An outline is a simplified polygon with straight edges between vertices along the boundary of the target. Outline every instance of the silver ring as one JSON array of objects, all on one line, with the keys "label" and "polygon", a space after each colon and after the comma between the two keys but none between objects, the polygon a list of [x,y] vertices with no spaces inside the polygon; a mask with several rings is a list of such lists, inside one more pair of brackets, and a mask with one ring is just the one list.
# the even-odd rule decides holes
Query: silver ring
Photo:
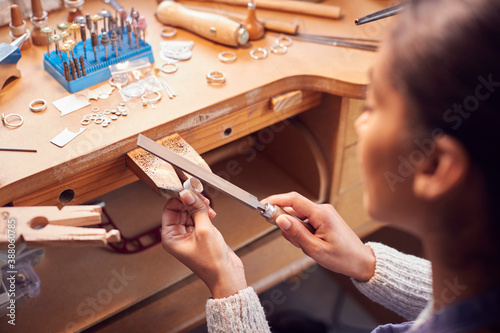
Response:
[{"label": "silver ring", "polygon": [[206,75],[207,82],[210,84],[216,85],[220,85],[226,82],[226,78],[224,73],[220,71],[212,71]]},{"label": "silver ring", "polygon": [[103,118],[97,118],[95,119],[94,120],[95,125],[96,124],[100,124],[103,123],[104,119],[103,121]]},{"label": "silver ring", "polygon": [[236,53],[231,51],[224,51],[218,54],[218,58],[221,62],[226,63],[231,63],[235,61],[236,61],[237,57]]},{"label": "silver ring", "polygon": [[106,111],[105,109],[103,113],[106,115],[107,115],[111,114],[111,110],[110,109],[106,109]]},{"label": "silver ring", "polygon": [[99,107],[93,107],[92,110],[94,112],[98,112],[100,110]]},{"label": "silver ring", "polygon": [[[178,65],[175,63],[165,62],[167,63],[162,64],[162,66],[160,68],[161,71],[167,74],[175,73],[178,69]],[[173,66],[173,68],[168,69],[164,68],[166,66]]]},{"label": "silver ring", "polygon": [[268,53],[266,48],[258,48],[250,51],[250,55],[252,58],[257,60],[264,59],[267,57]]},{"label": "silver ring", "polygon": [[92,114],[85,114],[83,118],[83,119],[90,120],[91,120]]},{"label": "silver ring", "polygon": [[[43,99],[36,99],[32,101],[31,101],[29,105],[30,110],[33,112],[40,112],[45,110],[47,106],[47,104],[45,100]],[[41,104],[40,106],[36,106],[37,104]]]},{"label": "silver ring", "polygon": [[287,46],[286,46],[283,44],[276,44],[270,47],[271,52],[275,53],[276,54],[283,54],[287,53]]},{"label": "silver ring", "polygon": [[178,30],[172,27],[168,26],[164,28],[160,31],[160,36],[166,38],[170,38],[176,35],[177,31]]},{"label": "silver ring", "polygon": [[[20,127],[23,123],[24,121],[22,116],[14,113],[5,115],[5,113],[2,113],[1,120],[3,121],[4,125],[10,128],[15,128]],[[8,119],[13,117],[16,118],[19,120],[17,123],[10,123]]]},{"label": "silver ring", "polygon": [[[161,95],[160,92],[153,92],[151,93],[143,94],[141,97],[143,104],[143,106],[147,106],[147,104],[152,104],[156,103],[161,99]],[[157,94],[157,96],[153,98],[149,99],[146,98],[146,97],[151,94]]]},{"label": "silver ring", "polygon": [[193,177],[189,177],[183,184],[183,188],[187,190],[191,190],[196,192],[197,193],[202,193],[204,189],[203,184],[198,179]]},{"label": "silver ring", "polygon": [[292,39],[288,36],[284,35],[280,35],[275,41],[276,44],[279,45],[281,44],[287,47],[291,46],[293,43]]},{"label": "silver ring", "polygon": [[91,120],[89,119],[84,118],[84,119],[81,120],[81,124],[83,125],[87,125],[90,124]]}]

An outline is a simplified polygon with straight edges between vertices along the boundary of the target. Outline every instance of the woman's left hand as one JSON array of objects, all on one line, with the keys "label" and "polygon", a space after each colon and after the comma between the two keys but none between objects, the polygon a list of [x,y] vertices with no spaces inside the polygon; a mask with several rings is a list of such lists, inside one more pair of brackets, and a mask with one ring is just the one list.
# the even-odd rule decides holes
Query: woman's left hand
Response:
[{"label": "woman's left hand", "polygon": [[215,216],[215,212],[209,207],[209,200],[201,195],[189,190],[181,191],[179,199],[170,199],[164,207],[162,218],[162,242],[164,249],[175,257],[193,271],[209,288],[214,298],[222,298],[230,296],[247,287],[243,264],[241,260],[225,242],[221,234],[209,220]]}]

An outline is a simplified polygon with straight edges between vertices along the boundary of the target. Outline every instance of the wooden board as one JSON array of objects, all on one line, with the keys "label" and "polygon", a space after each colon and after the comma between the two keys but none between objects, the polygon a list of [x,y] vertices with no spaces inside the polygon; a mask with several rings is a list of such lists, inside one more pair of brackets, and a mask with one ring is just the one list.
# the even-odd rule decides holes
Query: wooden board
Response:
[{"label": "wooden board", "polygon": [[[157,193],[167,199],[175,197],[183,190],[182,182],[189,178],[189,175],[179,170],[177,170],[170,164],[157,157],[141,148],[137,148],[127,154],[127,165],[137,176]],[[209,166],[197,152],[179,135],[176,133],[163,138],[156,140],[156,142],[181,155],[185,158],[209,171],[211,171]]]}]

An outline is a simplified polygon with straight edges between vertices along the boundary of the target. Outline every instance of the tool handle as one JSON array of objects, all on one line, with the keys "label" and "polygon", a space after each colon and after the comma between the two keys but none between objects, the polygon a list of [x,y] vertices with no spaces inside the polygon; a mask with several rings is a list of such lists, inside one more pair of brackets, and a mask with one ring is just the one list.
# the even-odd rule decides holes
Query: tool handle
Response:
[{"label": "tool handle", "polygon": [[277,32],[289,34],[293,35],[297,34],[298,28],[298,23],[291,23],[283,21],[267,19],[263,19],[262,21],[266,30],[269,30]]},{"label": "tool handle", "polygon": [[[256,9],[267,9],[285,12],[290,12],[328,18],[339,19],[341,16],[341,7],[330,5],[288,0],[255,0]],[[249,0],[201,0],[204,1],[208,1],[228,4],[231,5],[242,6],[247,7]]]},{"label": "tool handle", "polygon": [[301,219],[293,215],[288,213],[282,208],[280,206],[274,205],[267,203],[266,206],[266,210],[261,213],[262,216],[265,217],[268,222],[272,224],[277,225],[276,223],[276,219],[281,215],[285,214],[286,215],[292,216],[301,222],[310,232],[314,234],[315,230],[308,222]]},{"label": "tool handle", "polygon": [[210,40],[226,45],[237,46],[245,44],[248,40],[248,34],[240,23],[226,17],[220,15],[192,10],[185,7],[171,0],[164,0],[158,7],[156,11],[156,16],[162,24],[183,28]]}]

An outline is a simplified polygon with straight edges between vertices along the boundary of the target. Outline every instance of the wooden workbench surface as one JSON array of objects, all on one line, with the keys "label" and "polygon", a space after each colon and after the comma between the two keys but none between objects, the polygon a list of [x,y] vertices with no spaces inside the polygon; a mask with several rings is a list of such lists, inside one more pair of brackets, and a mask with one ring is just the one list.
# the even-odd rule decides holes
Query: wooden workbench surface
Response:
[{"label": "wooden workbench surface", "polygon": [[[26,122],[18,129],[0,128],[0,147],[36,148],[38,153],[0,152],[0,204],[52,204],[59,183],[61,189],[78,187],[76,204],[98,197],[108,203],[110,212],[118,215],[117,220],[125,220],[126,214],[132,222],[122,226],[122,233],[138,234],[148,218],[157,226],[163,200],[151,211],[129,210],[140,205],[132,195],[137,194],[146,201],[152,201],[138,190],[135,176],[125,166],[125,154],[135,148],[139,132],[155,140],[175,132],[180,133],[200,154],[323,103],[305,119],[307,125],[323,124],[315,134],[326,155],[332,180],[330,200],[340,193],[357,195],[338,202],[339,212],[352,211],[359,216],[358,197],[358,178],[340,176],[340,170],[353,169],[342,156],[345,147],[355,148],[353,136],[346,133],[360,104],[349,99],[362,99],[368,79],[367,72],[374,60],[375,53],[296,41],[284,55],[269,54],[265,60],[254,60],[248,55],[252,48],[272,46],[278,34],[269,33],[262,39],[240,48],[232,48],[210,42],[179,28],[177,35],[170,40],[192,40],[194,44],[192,59],[180,63],[176,74],[162,74],[178,95],[172,101],[165,95],[154,110],[138,101],[127,102],[128,115],[105,128],[93,124],[62,149],[48,142],[65,128],[75,132],[81,127],[80,120],[96,106],[103,110],[122,102],[117,91],[109,99],[90,102],[90,106],[62,117],[52,102],[70,94],[43,69],[42,58],[46,48],[33,46],[24,52],[18,66],[24,76],[8,84],[0,93],[0,112],[21,114]],[[45,261],[34,268],[42,281],[41,294],[18,308],[18,331],[72,332],[88,329],[103,332],[131,332],[184,331],[203,320],[203,306],[209,290],[187,269],[157,245],[140,253],[124,255],[100,248],[47,249]],[[214,223],[245,263],[248,282],[260,291],[312,264],[304,254],[281,238],[278,231],[253,212],[221,195],[213,201],[219,214]],[[339,21],[295,14],[258,10],[258,17],[300,22],[300,32],[324,35],[379,39],[392,18],[361,27],[354,26],[353,19],[390,5],[390,0],[327,0],[321,3],[341,6],[344,17]],[[295,174],[287,175],[267,160],[264,153],[233,182],[261,198],[269,194],[294,190],[313,198],[308,186],[302,187]],[[156,1],[119,0],[126,10],[133,6],[148,18],[147,42],[152,46],[156,68],[164,62],[159,58],[161,25],[154,17]],[[304,91],[302,104],[280,112],[269,110],[269,98],[293,90]],[[205,75],[214,70],[224,71],[227,83],[219,87],[207,85]],[[100,0],[85,0],[84,12],[94,13],[104,8],[112,9]],[[44,98],[49,105],[46,111],[36,114],[29,111],[30,100]],[[221,63],[216,56],[225,49],[237,52],[238,60],[231,64]],[[66,17],[65,10],[49,14],[51,27]],[[189,3],[242,12],[244,8],[202,3]],[[0,29],[0,42],[9,42],[6,27]],[[104,194],[128,184],[120,195]],[[232,126],[231,135],[224,135],[227,123]],[[12,328],[2,321],[0,329]],[[319,92],[330,94],[324,99]]]},{"label": "wooden workbench surface", "polygon": [[[367,70],[372,64],[375,53],[296,41],[284,55],[269,54],[266,60],[253,60],[248,53],[254,47],[270,47],[278,34],[268,33],[262,40],[252,41],[249,45],[235,49],[208,41],[179,28],[177,35],[170,40],[193,40],[194,44],[192,59],[180,63],[177,73],[163,76],[177,93],[177,97],[170,101],[165,95],[155,109],[143,107],[139,100],[127,102],[128,116],[104,128],[91,123],[86,131],[63,148],[48,142],[67,127],[70,131],[79,131],[81,118],[96,106],[102,110],[116,106],[121,101],[118,92],[114,92],[109,99],[94,101],[89,106],[62,117],[52,102],[70,94],[43,69],[42,58],[46,48],[33,46],[23,53],[18,65],[23,77],[10,82],[0,93],[1,112],[22,114],[25,123],[18,129],[10,129],[4,126],[0,127],[0,145],[4,147],[35,148],[38,153],[0,152],[0,205],[12,202],[38,190],[48,187],[122,157],[136,146],[136,137],[140,132],[156,140],[173,132],[187,131],[252,104],[265,100],[277,94],[296,89],[326,92],[341,96],[362,98],[367,80]],[[331,0],[323,3],[341,5],[344,19],[335,20],[258,10],[258,15],[263,18],[274,18],[288,21],[297,20],[300,24],[299,31],[306,33],[374,38],[379,38],[387,23],[383,22],[358,27],[353,24],[355,18],[386,6],[388,1],[366,0]],[[161,38],[158,33],[162,26],[153,16],[157,2],[150,0],[138,3],[130,0],[121,0],[125,8],[133,6],[148,18],[146,41],[153,47],[156,68],[163,63],[159,56]],[[226,74],[227,82],[224,86],[217,87],[206,84],[205,74],[214,70],[221,70]],[[46,111],[39,113],[31,113],[28,106],[31,100],[44,98],[49,103]],[[233,64],[221,63],[216,56],[223,50],[231,50],[237,53],[239,59]],[[94,13],[109,6],[98,0],[86,0],[83,12]],[[48,14],[51,27],[66,18],[66,10]],[[8,28],[0,28],[0,42],[8,42]],[[213,7],[245,12],[244,8],[212,4]],[[198,5],[202,3],[189,2]]]}]

